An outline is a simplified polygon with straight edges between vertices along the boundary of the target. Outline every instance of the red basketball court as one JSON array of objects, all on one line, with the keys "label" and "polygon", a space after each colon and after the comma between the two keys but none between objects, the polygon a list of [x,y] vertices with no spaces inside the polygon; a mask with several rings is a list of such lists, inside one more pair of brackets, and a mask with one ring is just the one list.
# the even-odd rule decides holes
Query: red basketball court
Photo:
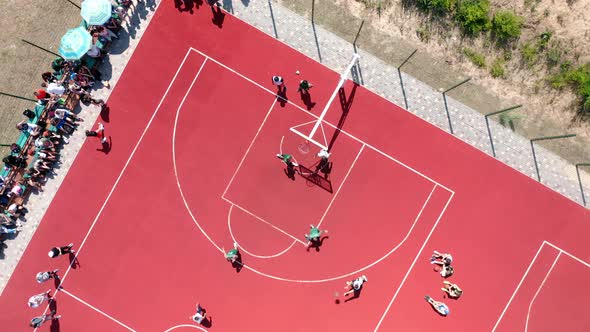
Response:
[{"label": "red basketball court", "polygon": [[[311,170],[318,161],[317,149],[290,130],[309,132],[336,86],[340,75],[228,14],[221,29],[212,24],[209,8],[203,6],[192,15],[178,12],[171,2],[162,3],[109,100],[111,111],[108,131],[114,145],[108,155],[96,151],[96,141],[90,139],[82,149],[0,299],[0,325],[11,331],[25,330],[29,319],[42,313],[44,308],[30,309],[25,304],[29,296],[47,289],[33,278],[39,270],[60,268],[63,290],[56,295],[57,312],[63,316],[52,328],[49,323],[40,330],[81,331],[428,331],[587,331],[590,323],[582,305],[590,295],[585,283],[590,275],[590,248],[582,237],[590,232],[589,211],[349,80],[327,112],[314,139],[331,145],[329,184],[296,174],[294,181],[288,178],[276,153],[288,153]],[[453,253],[455,273],[449,280],[460,285],[465,293],[459,300],[443,299],[442,278],[428,261],[433,250]],[[319,251],[306,249],[305,235],[311,223],[329,231]],[[78,254],[71,267],[67,257],[50,260],[46,253],[50,247],[75,242]],[[362,274],[369,278],[359,298],[344,301],[344,283]],[[245,266],[238,272],[224,259],[222,248],[230,249],[237,241]],[[198,327],[189,319],[198,300],[213,318],[209,327]],[[447,317],[438,316],[424,300],[425,294],[446,302],[452,313]],[[311,97],[316,106],[307,106],[296,91],[299,79],[312,81]],[[278,98],[270,77],[282,74],[288,87],[285,99]]]}]

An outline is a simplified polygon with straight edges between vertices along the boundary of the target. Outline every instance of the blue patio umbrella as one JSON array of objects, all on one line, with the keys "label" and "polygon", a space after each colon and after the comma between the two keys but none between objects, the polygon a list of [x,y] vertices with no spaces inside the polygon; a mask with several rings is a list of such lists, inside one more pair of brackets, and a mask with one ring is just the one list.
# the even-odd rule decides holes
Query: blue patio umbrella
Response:
[{"label": "blue patio umbrella", "polygon": [[108,21],[111,16],[112,12],[112,5],[110,0],[84,0],[81,5],[81,14],[82,18],[86,21],[88,25],[102,25]]},{"label": "blue patio umbrella", "polygon": [[63,37],[62,37],[59,49],[59,53],[64,59],[69,60],[75,60],[79,59],[91,48],[92,44],[92,37],[87,30],[82,27],[79,27],[74,29],[69,29]]}]

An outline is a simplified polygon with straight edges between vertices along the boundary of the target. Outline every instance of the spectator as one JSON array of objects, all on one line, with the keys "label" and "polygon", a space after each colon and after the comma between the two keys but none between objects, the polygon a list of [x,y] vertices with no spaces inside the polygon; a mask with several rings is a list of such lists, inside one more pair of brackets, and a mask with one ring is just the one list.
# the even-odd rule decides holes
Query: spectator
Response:
[{"label": "spectator", "polygon": [[463,292],[461,288],[456,284],[451,283],[445,280],[444,282],[443,280],[444,287],[440,289],[447,293],[450,298],[457,299],[461,296]]},{"label": "spectator", "polygon": [[31,134],[33,136],[37,136],[42,132],[42,128],[39,126],[35,124],[29,123],[25,120],[23,120],[16,125],[16,128],[22,132]]},{"label": "spectator", "polygon": [[60,277],[57,275],[58,269],[54,269],[56,270],[50,271],[38,272],[36,275],[36,280],[38,283],[42,283],[47,281],[50,279],[57,279]]},{"label": "spectator", "polygon": [[51,95],[56,95],[60,96],[64,94],[66,91],[66,89],[63,85],[53,82],[46,85],[44,82],[41,86],[46,87],[46,92],[50,94]]},{"label": "spectator", "polygon": [[48,301],[49,302],[51,298],[50,294],[51,290],[46,291],[46,292],[31,296],[28,302],[28,306],[32,308],[36,308],[40,306],[44,301]]},{"label": "spectator", "polygon": [[41,325],[45,322],[49,320],[56,320],[62,317],[60,316],[62,315],[55,315],[56,311],[51,311],[50,314],[47,314],[35,317],[30,321],[30,326],[36,328],[41,327]]},{"label": "spectator", "polygon": [[53,247],[48,253],[49,258],[54,258],[67,253],[72,254],[76,252],[72,248],[74,243],[70,243],[69,245],[61,247]]}]

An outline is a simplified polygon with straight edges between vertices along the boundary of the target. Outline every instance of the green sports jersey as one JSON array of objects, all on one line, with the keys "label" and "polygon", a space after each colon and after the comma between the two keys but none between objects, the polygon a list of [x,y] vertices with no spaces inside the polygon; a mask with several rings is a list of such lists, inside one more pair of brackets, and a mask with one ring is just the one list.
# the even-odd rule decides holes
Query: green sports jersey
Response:
[{"label": "green sports jersey", "polygon": [[315,238],[320,236],[321,235],[321,231],[317,228],[311,228],[309,236],[311,238]]},{"label": "green sports jersey", "polygon": [[231,258],[238,255],[238,249],[233,249],[229,251],[226,254],[226,258]]}]

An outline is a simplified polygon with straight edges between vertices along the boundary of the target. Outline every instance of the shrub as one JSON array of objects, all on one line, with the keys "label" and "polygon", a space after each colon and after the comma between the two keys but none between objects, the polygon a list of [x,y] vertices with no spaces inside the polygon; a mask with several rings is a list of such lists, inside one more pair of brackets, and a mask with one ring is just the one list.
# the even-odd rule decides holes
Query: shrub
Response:
[{"label": "shrub", "polygon": [[468,48],[463,48],[463,52],[468,58],[472,63],[481,68],[484,68],[486,65],[485,57],[483,55],[479,54],[472,50]]},{"label": "shrub", "polygon": [[560,62],[561,58],[561,51],[559,48],[555,47],[556,48],[551,48],[547,53],[547,65],[551,68],[556,66]]},{"label": "shrub", "polygon": [[526,66],[532,67],[537,62],[538,58],[538,49],[533,45],[529,43],[526,43],[522,45],[521,50],[523,61],[528,65]]},{"label": "shrub", "polygon": [[590,64],[583,65],[573,69],[568,65],[562,64],[561,68],[562,72],[551,77],[550,80],[552,87],[559,89],[569,85],[576,89],[577,94],[581,97],[581,106],[583,111],[590,111]]},{"label": "shrub", "polygon": [[523,20],[520,16],[516,15],[512,12],[507,10],[502,10],[497,12],[494,16],[492,23],[492,31],[497,39],[501,42],[505,43],[511,40],[516,39],[520,36]]},{"label": "shrub", "polygon": [[420,9],[434,13],[434,14],[443,15],[450,13],[453,9],[455,5],[456,0],[417,0],[417,4]]},{"label": "shrub", "polygon": [[422,26],[417,29],[416,30],[417,35],[422,42],[429,42],[431,37],[431,32],[429,26]]},{"label": "shrub", "polygon": [[499,78],[497,77],[503,78],[505,77],[505,73],[504,62],[501,58],[497,58],[492,64],[491,68],[490,69],[490,74],[495,78]]},{"label": "shrub", "polygon": [[459,2],[455,14],[455,19],[465,34],[475,35],[490,28],[490,20],[488,15],[489,9],[489,4],[488,0],[465,0]]}]

